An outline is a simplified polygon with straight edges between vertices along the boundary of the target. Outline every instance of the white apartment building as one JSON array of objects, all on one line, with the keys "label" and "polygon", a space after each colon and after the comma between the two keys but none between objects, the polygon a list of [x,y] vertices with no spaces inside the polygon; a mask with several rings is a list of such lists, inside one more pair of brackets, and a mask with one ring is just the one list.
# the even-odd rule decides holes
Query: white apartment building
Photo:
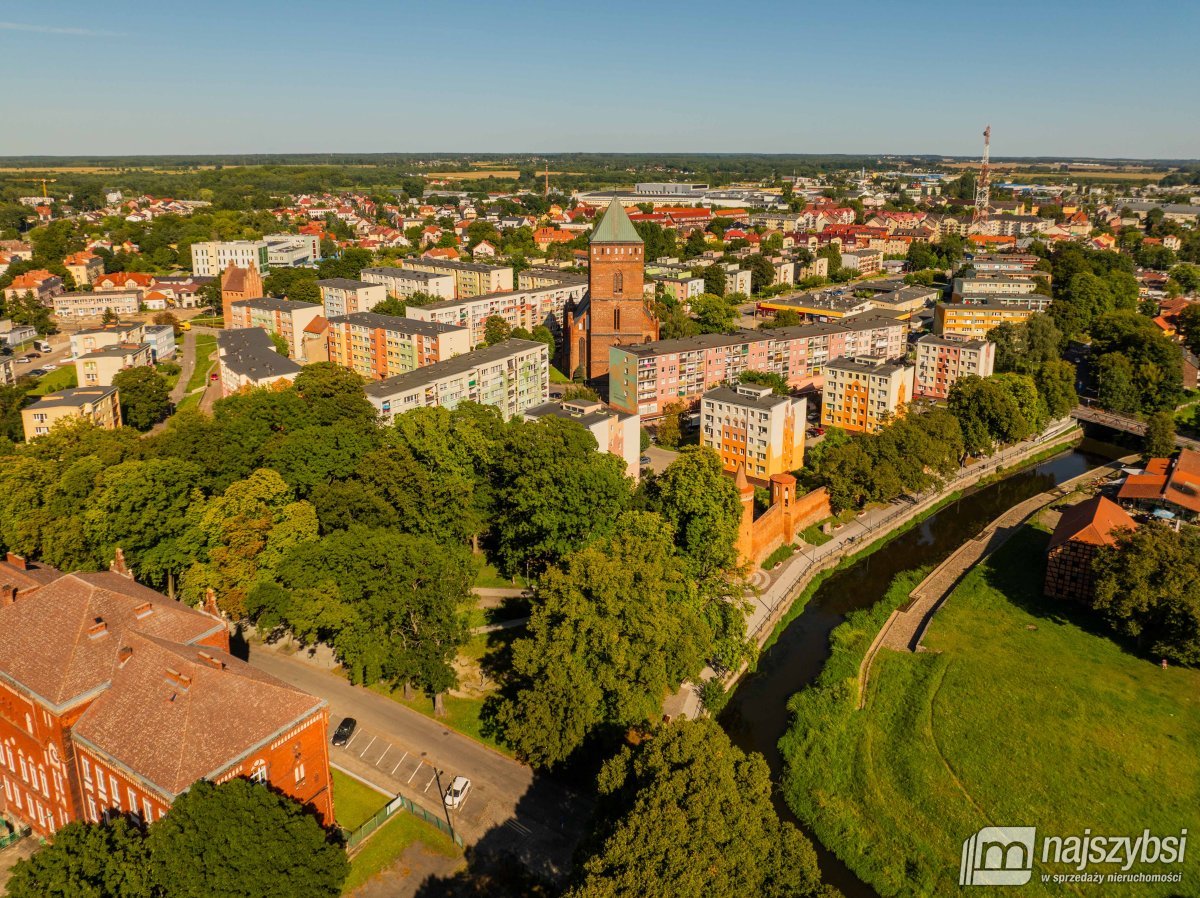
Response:
[{"label": "white apartment building", "polygon": [[741,467],[749,479],[765,483],[772,475],[797,470],[803,463],[807,399],[775,395],[771,387],[752,384],[739,384],[734,387],[719,387],[705,393],[701,402],[700,445],[714,449],[721,458],[725,472],[734,473]]},{"label": "white apartment building", "polygon": [[264,240],[240,240],[238,241],[212,241],[193,244],[191,248],[193,274],[197,276],[214,277],[220,276],[227,266],[231,263],[240,268],[253,267],[262,274],[269,269],[268,243]]},{"label": "white apartment building", "polygon": [[346,278],[330,278],[316,281],[321,293],[325,318],[369,311],[388,297],[385,285]]},{"label": "white apartment building", "polygon": [[915,373],[913,366],[901,363],[890,363],[885,359],[873,357],[838,358],[826,365],[822,402],[822,424],[827,427],[838,427],[854,433],[875,433],[889,419],[903,414],[914,393]]},{"label": "white apartment building", "polygon": [[954,384],[959,378],[969,375],[984,377],[990,376],[994,372],[995,344],[985,339],[966,340],[949,338],[930,334],[917,339],[916,354],[915,395],[940,399],[946,398]]},{"label": "white apartment building", "polygon": [[455,277],[448,273],[438,273],[393,267],[363,268],[359,275],[363,281],[384,286],[388,295],[396,298],[405,299],[417,293],[434,296],[444,299],[455,299]]},{"label": "white apartment building", "polygon": [[597,451],[616,455],[625,461],[627,476],[639,477],[640,443],[640,416],[636,414],[627,414],[607,408],[601,401],[579,399],[545,403],[526,410],[523,415],[528,422],[554,417],[575,421],[589,431],[597,440]]},{"label": "white apartment building", "polygon": [[302,234],[283,234],[279,235],[266,235],[264,239],[268,251],[267,258],[269,267],[297,267],[315,264],[320,259],[320,238],[314,235]]}]

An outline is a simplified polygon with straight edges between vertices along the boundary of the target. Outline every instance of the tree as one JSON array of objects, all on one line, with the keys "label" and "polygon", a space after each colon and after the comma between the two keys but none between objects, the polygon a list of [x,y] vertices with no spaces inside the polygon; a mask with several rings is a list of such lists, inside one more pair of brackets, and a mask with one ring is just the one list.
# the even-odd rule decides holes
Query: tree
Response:
[{"label": "tree", "polygon": [[656,437],[658,443],[665,448],[674,449],[678,447],[682,438],[682,416],[687,412],[687,407],[684,403],[676,402],[666,406],[657,426]]},{"label": "tree", "polygon": [[695,578],[704,579],[732,569],[737,563],[736,541],[741,517],[741,501],[732,479],[724,475],[721,461],[714,450],[692,447],[682,451],[679,457],[666,468],[652,485],[657,507],[664,518],[674,529],[674,539],[680,554],[690,562],[690,571]]},{"label": "tree", "polygon": [[990,454],[997,443],[1009,442],[1027,435],[1027,419],[1012,392],[1006,389],[995,377],[986,378],[970,375],[956,381],[948,397],[948,407],[959,421],[964,441],[964,450],[971,455]]},{"label": "tree", "polygon": [[1179,285],[1184,293],[1195,293],[1200,291],[1200,265],[1186,263],[1173,266],[1169,272],[1169,277]]},{"label": "tree", "polygon": [[314,424],[328,424],[351,419],[361,421],[375,420],[377,412],[363,394],[363,381],[361,376],[350,370],[334,363],[323,362],[304,366],[294,381],[295,393],[302,399],[308,420]]},{"label": "tree", "polygon": [[173,328],[175,337],[179,337],[182,331],[179,320],[172,312],[166,311],[162,311],[155,314],[152,319],[153,323],[157,325],[169,325]]},{"label": "tree", "polygon": [[106,326],[116,324],[119,322],[119,318],[115,311],[108,307],[106,307],[101,318],[101,325]]},{"label": "tree", "polygon": [[120,371],[113,376],[112,385],[117,388],[120,401],[123,422],[136,430],[145,431],[167,417],[171,410],[170,394],[165,379],[151,366],[139,366]]},{"label": "tree", "polygon": [[833,272],[841,267],[841,252],[836,244],[831,243],[817,250],[817,258],[824,258],[828,260],[828,269],[832,275]]},{"label": "tree", "polygon": [[761,754],[744,754],[712,719],[681,720],[659,728],[636,748],[626,747],[603,767],[597,785],[607,804],[598,831],[598,848],[584,861],[566,898],[744,898],[800,898],[830,895],[823,886],[812,845],[791,823],[780,821],[773,804],[771,775]]},{"label": "tree", "polygon": [[1113,411],[1125,413],[1134,413],[1138,411],[1140,403],[1134,377],[1134,368],[1130,359],[1122,352],[1110,352],[1100,357],[1096,366],[1099,400],[1104,407]]},{"label": "tree", "polygon": [[1079,402],[1075,387],[1076,373],[1074,366],[1062,360],[1051,360],[1043,363],[1036,376],[1036,386],[1043,402],[1049,419],[1057,419],[1065,417]]},{"label": "tree", "polygon": [[704,281],[704,293],[722,297],[726,291],[727,275],[724,266],[718,263],[713,263],[701,269],[700,274]]},{"label": "tree", "polygon": [[510,338],[512,329],[505,319],[496,315],[491,315],[485,321],[485,343],[489,346],[493,346]]},{"label": "tree", "polygon": [[218,786],[201,780],[176,799],[169,813],[151,826],[146,840],[150,850],[150,872],[155,885],[171,898],[335,898],[350,869],[346,854],[301,805],[263,785],[236,778]]},{"label": "tree", "polygon": [[405,315],[408,303],[403,299],[393,296],[388,296],[386,299],[374,306],[371,310],[373,313],[383,315],[390,315],[401,317]]},{"label": "tree", "polygon": [[506,741],[534,766],[553,767],[564,761],[603,725],[622,727],[643,724],[660,716],[663,695],[700,671],[712,637],[689,595],[691,589],[678,565],[670,526],[651,512],[631,512],[621,518],[614,533],[576,551],[541,576],[527,631],[529,636],[514,643],[512,665],[517,684],[496,711],[497,724]]},{"label": "tree", "polygon": [[1169,411],[1158,411],[1150,415],[1147,420],[1147,428],[1144,438],[1144,449],[1143,454],[1145,458],[1161,457],[1169,457],[1175,452],[1175,439],[1176,433],[1174,415]]},{"label": "tree", "polygon": [[1090,605],[1107,625],[1121,635],[1134,640],[1141,650],[1182,663],[1196,665],[1200,660],[1200,536],[1193,527],[1178,532],[1164,525],[1149,523],[1119,534],[1115,545],[1102,547],[1093,560],[1095,587]]},{"label": "tree", "polygon": [[685,242],[683,254],[685,258],[693,258],[702,254],[706,251],[707,247],[703,231],[698,230],[693,230],[688,236]]},{"label": "tree", "polygon": [[577,422],[559,418],[551,418],[510,430],[491,477],[496,492],[496,513],[493,530],[499,563],[508,576],[527,573],[537,574],[566,556],[592,538],[603,535],[630,503],[632,486],[625,476],[624,462],[616,455],[598,452],[595,437]]},{"label": "tree", "polygon": [[799,326],[803,323],[803,318],[797,311],[790,309],[785,309],[776,313],[772,319],[765,320],[759,325],[760,329],[770,329]]},{"label": "tree", "polygon": [[775,372],[768,372],[748,370],[743,372],[739,376],[740,383],[764,386],[770,386],[774,394],[780,396],[787,396],[791,394],[791,390],[785,377]]},{"label": "tree", "polygon": [[557,348],[556,341],[553,333],[545,324],[541,324],[534,327],[531,333],[531,338],[536,341],[544,343],[548,348],[551,358],[555,355]]},{"label": "tree", "polygon": [[731,306],[720,296],[708,293],[702,293],[690,300],[690,307],[702,333],[727,333],[733,329],[736,312],[735,308]]},{"label": "tree", "polygon": [[776,274],[775,268],[771,261],[761,254],[753,254],[745,261],[751,273],[751,292],[758,293],[774,282]]},{"label": "tree", "polygon": [[7,894],[12,898],[155,898],[156,894],[149,877],[149,855],[143,833],[125,818],[119,817],[108,823],[96,824],[70,823],[56,833],[53,842],[45,845],[29,858],[17,861],[7,886]]},{"label": "tree", "polygon": [[280,333],[273,331],[269,331],[268,335],[277,353],[282,356],[289,357],[290,353],[290,346],[286,338]]},{"label": "tree", "polygon": [[1187,348],[1194,354],[1200,352],[1200,303],[1188,303],[1177,315],[1177,329],[1182,337]]}]

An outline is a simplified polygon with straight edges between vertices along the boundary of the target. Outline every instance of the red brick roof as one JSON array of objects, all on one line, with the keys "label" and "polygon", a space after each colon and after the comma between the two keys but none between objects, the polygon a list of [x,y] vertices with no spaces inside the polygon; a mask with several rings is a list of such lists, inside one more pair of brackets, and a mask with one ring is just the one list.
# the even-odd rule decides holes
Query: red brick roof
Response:
[{"label": "red brick roof", "polygon": [[36,269],[16,276],[10,284],[10,288],[17,289],[37,289],[44,281],[57,276],[47,270],[41,269]]},{"label": "red brick roof", "polygon": [[130,630],[189,643],[224,628],[224,624],[213,617],[170,600],[155,591],[113,572],[83,572],[64,575],[20,598],[13,605],[0,607],[0,672],[54,705],[64,705],[102,687],[112,676],[119,645]]},{"label": "red brick roof", "polygon": [[74,728],[74,736],[116,760],[173,797],[201,778],[212,778],[265,741],[316,713],[325,703],[217,649],[182,645],[131,630],[112,643],[114,660],[119,650],[132,649],[132,654],[113,668],[111,687],[90,706]]},{"label": "red brick roof", "polygon": [[1123,529],[1136,529],[1136,522],[1117,504],[1102,496],[1097,496],[1065,509],[1049,543],[1051,549],[1069,541],[1082,542],[1098,546],[1115,544],[1117,531]]},{"label": "red brick roof", "polygon": [[1200,452],[1185,448],[1181,450],[1172,470],[1164,492],[1166,501],[1194,512],[1200,512]]}]

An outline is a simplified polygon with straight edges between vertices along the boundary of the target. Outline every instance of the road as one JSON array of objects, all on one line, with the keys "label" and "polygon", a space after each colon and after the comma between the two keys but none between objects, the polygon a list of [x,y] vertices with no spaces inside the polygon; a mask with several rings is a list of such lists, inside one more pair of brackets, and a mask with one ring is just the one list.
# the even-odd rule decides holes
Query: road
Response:
[{"label": "road", "polygon": [[249,663],[330,703],[332,731],[345,716],[358,720],[356,735],[346,747],[331,749],[331,761],[375,783],[394,794],[402,794],[438,814],[445,813],[439,793],[456,775],[466,775],[473,784],[463,807],[450,816],[453,827],[478,852],[516,855],[531,871],[560,880],[570,868],[571,855],[589,820],[591,803],[561,785],[498,752],[384,696],[349,683],[342,677],[292,656],[252,644]]}]

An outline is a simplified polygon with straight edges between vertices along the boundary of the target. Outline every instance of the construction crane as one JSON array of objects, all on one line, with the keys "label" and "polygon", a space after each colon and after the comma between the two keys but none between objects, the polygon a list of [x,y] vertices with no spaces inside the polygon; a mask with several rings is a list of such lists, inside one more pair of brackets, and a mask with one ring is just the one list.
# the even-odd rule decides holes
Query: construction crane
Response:
[{"label": "construction crane", "polygon": [[47,183],[55,183],[57,179],[37,178],[32,179],[23,179],[18,181],[18,183],[40,183],[42,187],[42,197],[50,197],[46,187]]},{"label": "construction crane", "polygon": [[545,168],[544,197],[548,200],[550,190],[549,183],[549,169],[548,158],[545,161]]},{"label": "construction crane", "polygon": [[988,217],[988,207],[990,203],[990,123],[983,132],[984,146],[981,166],[975,192],[975,207],[973,217],[973,223],[982,224],[986,222]]}]

